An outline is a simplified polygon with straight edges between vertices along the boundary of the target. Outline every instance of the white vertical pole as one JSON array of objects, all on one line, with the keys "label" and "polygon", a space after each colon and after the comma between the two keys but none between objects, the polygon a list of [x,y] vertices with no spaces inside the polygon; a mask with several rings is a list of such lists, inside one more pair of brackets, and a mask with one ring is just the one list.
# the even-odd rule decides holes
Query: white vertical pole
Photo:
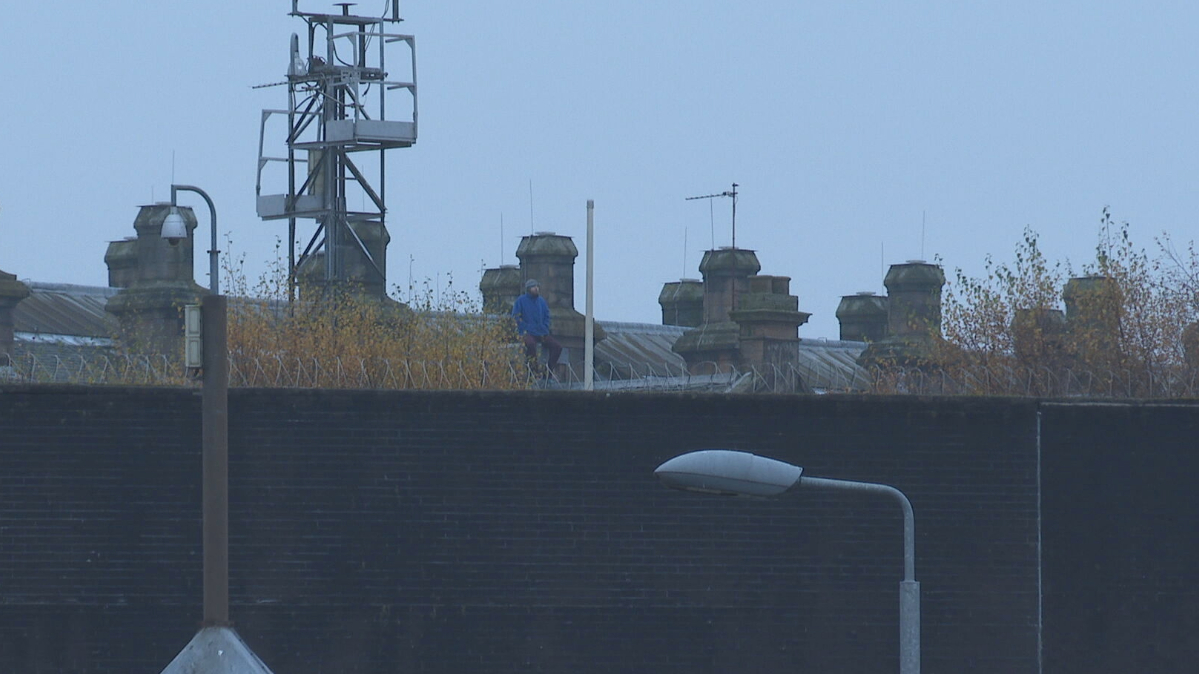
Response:
[{"label": "white vertical pole", "polygon": [[584,375],[584,390],[593,390],[594,356],[594,326],[593,303],[593,247],[594,241],[593,230],[594,200],[587,200],[587,242],[586,265],[586,305],[585,328]]}]

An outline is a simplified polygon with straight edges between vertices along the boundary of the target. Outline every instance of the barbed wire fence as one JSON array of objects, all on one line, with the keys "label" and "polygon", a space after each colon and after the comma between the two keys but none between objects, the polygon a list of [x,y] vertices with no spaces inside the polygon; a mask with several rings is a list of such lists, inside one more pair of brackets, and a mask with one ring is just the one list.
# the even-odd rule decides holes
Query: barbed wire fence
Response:
[{"label": "barbed wire fence", "polygon": [[[739,368],[714,364],[690,368],[649,362],[616,364],[604,362],[593,371],[597,390],[654,391],[713,391],[733,393],[793,393],[887,395],[1070,397],[1125,399],[1199,398],[1199,369],[1185,366],[1102,370],[994,365],[949,370],[926,367],[879,366],[848,368],[825,364]],[[230,354],[229,386],[240,388],[433,389],[581,389],[585,378],[580,370],[564,364],[553,379],[527,367],[521,359],[486,362],[331,358],[240,357]],[[0,383],[148,386],[199,386],[198,380],[187,372],[179,359],[161,355],[83,353],[43,356],[24,354],[9,359],[9,365],[0,367]]]}]

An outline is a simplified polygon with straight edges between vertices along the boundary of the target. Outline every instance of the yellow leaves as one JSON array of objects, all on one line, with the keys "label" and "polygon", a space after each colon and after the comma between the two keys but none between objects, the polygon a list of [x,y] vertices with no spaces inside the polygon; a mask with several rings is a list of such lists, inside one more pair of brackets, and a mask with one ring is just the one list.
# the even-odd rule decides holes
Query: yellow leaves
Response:
[{"label": "yellow leaves", "polygon": [[[1049,263],[1040,250],[1036,233],[1027,228],[1011,266],[987,258],[985,278],[970,278],[958,271],[956,280],[945,289],[944,326],[946,341],[959,349],[948,349],[938,363],[939,373],[957,382],[986,382],[987,393],[1052,394],[1066,378],[1085,376],[1099,390],[1120,388],[1127,395],[1169,394],[1155,383],[1184,373],[1183,329],[1196,320],[1197,285],[1191,281],[1199,277],[1199,257],[1181,255],[1159,240],[1162,255],[1155,259],[1134,245],[1127,223],[1116,225],[1105,207],[1094,261],[1075,273],[1060,263]],[[996,382],[1015,382],[1016,390],[1008,391]],[[996,376],[1000,372],[1026,374],[1022,377]]]},{"label": "yellow leaves", "polygon": [[520,376],[524,366],[507,318],[484,316],[464,293],[455,292],[450,278],[443,293],[434,291],[426,282],[423,294],[410,298],[411,307],[390,298],[373,297],[352,286],[328,287],[310,283],[299,286],[297,301],[287,302],[286,267],[277,264],[252,288],[237,267],[227,287],[248,293],[231,301],[228,328],[233,383],[245,386],[301,386],[331,388],[419,388],[488,389],[526,387],[527,377]]}]

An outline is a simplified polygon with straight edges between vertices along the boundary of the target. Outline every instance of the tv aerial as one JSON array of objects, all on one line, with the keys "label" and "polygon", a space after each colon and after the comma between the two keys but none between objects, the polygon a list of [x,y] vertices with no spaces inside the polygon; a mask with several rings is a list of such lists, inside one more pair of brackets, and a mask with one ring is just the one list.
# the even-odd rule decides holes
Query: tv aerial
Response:
[{"label": "tv aerial", "polygon": [[736,249],[736,208],[738,192],[737,193],[738,184],[734,182],[730,191],[700,196],[688,197],[684,200],[691,200],[712,199],[716,198],[727,197],[732,199],[732,226],[731,230],[732,236],[732,248]]}]

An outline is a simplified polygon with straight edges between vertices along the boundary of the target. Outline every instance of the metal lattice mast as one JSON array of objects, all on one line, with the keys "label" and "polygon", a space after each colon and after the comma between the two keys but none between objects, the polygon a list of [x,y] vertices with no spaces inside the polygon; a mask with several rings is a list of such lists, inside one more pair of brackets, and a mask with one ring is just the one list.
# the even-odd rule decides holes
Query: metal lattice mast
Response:
[{"label": "metal lattice mast", "polygon": [[[298,34],[291,37],[287,80],[276,84],[288,86],[287,110],[264,110],[261,119],[257,188],[257,213],[264,220],[286,219],[289,223],[289,284],[293,293],[298,272],[328,284],[353,282],[382,287],[385,283],[385,204],[386,150],[412,146],[417,137],[417,105],[415,37],[387,32],[387,26],[401,21],[397,0],[391,2],[390,16],[367,17],[351,14],[352,3],[339,3],[340,14],[301,12],[293,0],[290,15],[306,22],[306,50]],[[386,67],[387,46],[399,42],[407,45],[411,77],[405,81],[390,80]],[[409,120],[387,120],[387,97],[398,89],[410,93],[411,113]],[[313,220],[316,227],[301,254],[296,258],[297,220]],[[286,193],[264,193],[263,181],[282,183],[278,168],[281,164],[286,170]],[[265,150],[270,139],[286,144],[286,156],[272,156]],[[377,163],[371,161],[370,152],[377,153]],[[313,264],[318,257],[323,257],[323,265]],[[278,128],[286,118],[286,128]]]}]

